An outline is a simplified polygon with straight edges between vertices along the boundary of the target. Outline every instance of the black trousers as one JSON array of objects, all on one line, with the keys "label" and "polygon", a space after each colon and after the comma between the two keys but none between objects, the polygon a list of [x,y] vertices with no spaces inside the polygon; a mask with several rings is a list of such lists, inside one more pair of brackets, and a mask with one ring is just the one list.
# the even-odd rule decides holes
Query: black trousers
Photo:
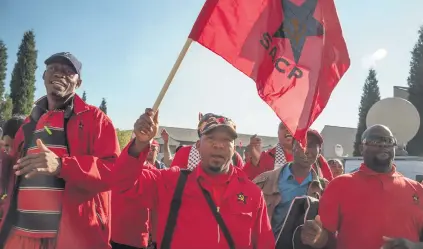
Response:
[{"label": "black trousers", "polygon": [[142,249],[144,248],[139,248],[131,246],[121,244],[113,242],[112,240],[111,243],[112,249]]}]

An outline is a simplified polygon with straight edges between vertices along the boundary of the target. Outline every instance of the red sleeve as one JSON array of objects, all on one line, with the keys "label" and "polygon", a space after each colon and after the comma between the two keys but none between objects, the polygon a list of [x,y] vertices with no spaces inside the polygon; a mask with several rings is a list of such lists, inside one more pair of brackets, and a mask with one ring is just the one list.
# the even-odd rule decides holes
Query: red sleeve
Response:
[{"label": "red sleeve", "polygon": [[236,166],[241,169],[245,168],[244,167],[244,163],[243,159],[239,153],[235,151],[235,154],[237,158],[237,164]]},{"label": "red sleeve", "polygon": [[323,177],[330,182],[331,180],[332,182],[333,176],[331,170],[326,160],[323,156],[321,156],[319,157],[320,163],[320,165]]},{"label": "red sleeve", "polygon": [[[118,159],[117,159],[114,171],[115,179],[114,186],[114,190],[127,198],[140,199],[143,207],[150,208],[154,206],[155,200],[157,189],[157,185],[156,183],[161,176],[161,171],[153,167],[148,167],[145,162],[151,146],[147,146],[140,154],[137,158],[130,156],[128,151],[134,140],[131,140],[122,152]],[[139,198],[142,193],[142,198]]]},{"label": "red sleeve", "polygon": [[271,227],[267,212],[267,209],[263,195],[262,191],[261,193],[259,205],[257,216],[252,232],[252,236],[253,248],[258,249],[275,249],[275,238],[273,233]]},{"label": "red sleeve", "polygon": [[341,197],[345,195],[342,182],[346,180],[344,177],[338,177],[329,183],[321,198],[319,202],[319,213],[322,223],[323,227],[330,232],[335,233],[340,225],[341,209]]},{"label": "red sleeve", "polygon": [[266,162],[267,153],[262,151],[259,162],[257,166],[255,166],[250,162],[245,163],[243,170],[247,175],[250,180],[252,180],[256,177],[267,170],[264,169],[264,165]]},{"label": "red sleeve", "polygon": [[62,157],[62,167],[59,176],[73,185],[93,193],[97,193],[109,190],[111,188],[112,178],[112,170],[120,153],[119,145],[115,129],[110,119],[104,114],[104,113],[100,112],[94,117],[98,120],[98,125],[94,134],[95,136],[92,143],[92,155],[86,155]]},{"label": "red sleeve", "polygon": [[183,146],[185,147],[181,147],[175,154],[170,167],[177,166],[183,169],[187,168],[189,154],[192,147],[190,146]]}]

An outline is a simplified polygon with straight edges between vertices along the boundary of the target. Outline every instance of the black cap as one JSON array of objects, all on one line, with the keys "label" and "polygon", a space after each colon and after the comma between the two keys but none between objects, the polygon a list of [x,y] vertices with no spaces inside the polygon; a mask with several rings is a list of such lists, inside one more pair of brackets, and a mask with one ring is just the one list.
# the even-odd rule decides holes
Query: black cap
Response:
[{"label": "black cap", "polygon": [[45,64],[48,65],[52,63],[58,62],[61,63],[65,63],[73,67],[79,75],[81,73],[82,65],[82,64],[75,56],[68,52],[61,52],[59,53],[54,54],[47,59],[45,60]]}]

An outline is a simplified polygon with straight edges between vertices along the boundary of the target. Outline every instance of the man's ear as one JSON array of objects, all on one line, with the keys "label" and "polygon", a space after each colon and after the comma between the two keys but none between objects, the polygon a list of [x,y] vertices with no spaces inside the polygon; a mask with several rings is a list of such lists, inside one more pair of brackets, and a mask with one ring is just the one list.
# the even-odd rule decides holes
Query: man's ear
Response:
[{"label": "man's ear", "polygon": [[195,144],[197,149],[199,149],[201,145],[201,140],[200,142],[201,138],[198,140],[197,141]]},{"label": "man's ear", "polygon": [[45,80],[45,75],[46,71],[44,71],[42,77],[43,80]]},{"label": "man's ear", "polygon": [[82,81],[79,77],[77,83],[76,88],[78,88],[82,85]]},{"label": "man's ear", "polygon": [[361,143],[359,146],[359,150],[362,157],[363,154],[363,146]]}]

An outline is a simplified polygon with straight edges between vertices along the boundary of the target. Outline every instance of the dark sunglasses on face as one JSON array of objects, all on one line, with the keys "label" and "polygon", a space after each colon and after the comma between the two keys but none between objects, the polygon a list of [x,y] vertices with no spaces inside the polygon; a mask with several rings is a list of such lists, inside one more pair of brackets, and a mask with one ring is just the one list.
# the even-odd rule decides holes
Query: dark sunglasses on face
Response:
[{"label": "dark sunglasses on face", "polygon": [[361,142],[365,145],[370,146],[389,147],[397,146],[397,142],[395,138],[391,136],[370,136],[366,138]]}]

